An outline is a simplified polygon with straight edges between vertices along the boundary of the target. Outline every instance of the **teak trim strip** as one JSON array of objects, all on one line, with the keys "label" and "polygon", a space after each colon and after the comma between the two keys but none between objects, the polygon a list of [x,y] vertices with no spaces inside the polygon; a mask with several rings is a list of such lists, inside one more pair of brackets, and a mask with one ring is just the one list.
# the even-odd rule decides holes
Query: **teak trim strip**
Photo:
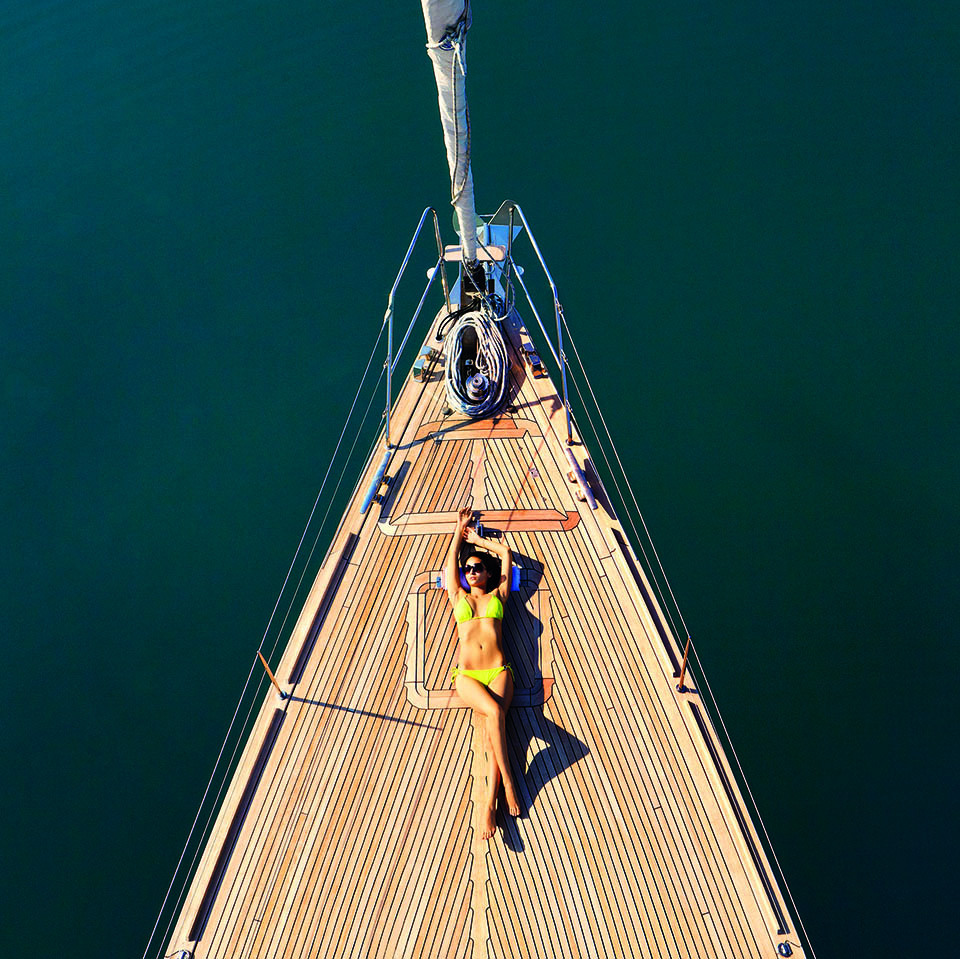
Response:
[{"label": "teak trim strip", "polygon": [[301,649],[288,680],[289,684],[297,684],[301,679],[331,604],[332,597],[335,595],[358,542],[359,536],[352,532],[348,537],[334,571],[327,585],[310,629],[302,644]]},{"label": "teak trim strip", "polygon": [[203,934],[213,908],[213,904],[222,881],[257,787],[286,713],[284,709],[276,709],[238,805],[196,915],[189,938],[193,942],[199,941]]},{"label": "teak trim strip", "polygon": [[680,674],[680,667],[672,644],[668,638],[647,587],[635,564],[631,549],[627,544],[622,534],[614,527],[611,531],[615,539],[646,604],[649,613],[655,625],[661,641],[673,667],[673,674],[676,679]]},{"label": "teak trim strip", "polygon": [[729,779],[719,757],[712,737],[707,729],[700,708],[693,702],[688,702],[703,739],[711,755],[715,767],[740,828],[768,899],[779,924],[777,935],[786,935],[789,931],[786,919],[775,894],[772,883],[767,873]]},{"label": "teak trim strip", "polygon": [[[480,510],[484,527],[501,531],[520,532],[568,532],[580,523],[580,514],[575,511],[562,511],[554,509],[521,509],[491,510]],[[449,511],[406,513],[379,520],[379,528],[385,535],[396,536],[447,534],[457,520],[457,512]]]},{"label": "teak trim strip", "polygon": [[490,420],[457,420],[452,422],[447,419],[430,421],[421,425],[416,432],[414,442],[430,438],[437,440],[466,440],[483,439],[496,440],[520,438],[529,433],[541,434],[536,422],[532,420],[509,417],[501,417]]}]

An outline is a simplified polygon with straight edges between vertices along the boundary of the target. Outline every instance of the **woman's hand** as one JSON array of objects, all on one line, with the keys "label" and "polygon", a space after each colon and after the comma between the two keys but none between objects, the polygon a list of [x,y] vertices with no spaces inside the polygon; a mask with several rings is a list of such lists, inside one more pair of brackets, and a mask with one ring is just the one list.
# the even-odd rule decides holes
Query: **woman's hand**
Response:
[{"label": "woman's hand", "polygon": [[464,540],[469,544],[477,545],[482,542],[481,538],[474,527],[467,527],[464,532]]},{"label": "woman's hand", "polygon": [[463,537],[473,514],[473,510],[468,507],[464,507],[459,511],[457,525],[457,530],[461,537]]}]

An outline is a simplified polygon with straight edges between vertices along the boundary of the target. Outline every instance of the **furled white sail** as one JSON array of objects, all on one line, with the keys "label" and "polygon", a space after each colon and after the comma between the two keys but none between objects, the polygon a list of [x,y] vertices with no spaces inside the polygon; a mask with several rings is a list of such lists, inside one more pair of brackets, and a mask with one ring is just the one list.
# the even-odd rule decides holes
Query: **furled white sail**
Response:
[{"label": "furled white sail", "polygon": [[466,66],[466,34],[470,24],[469,0],[421,0],[427,35],[427,49],[433,63],[451,182],[452,202],[458,216],[464,260],[476,260],[476,214],[470,158],[470,130],[465,88]]}]

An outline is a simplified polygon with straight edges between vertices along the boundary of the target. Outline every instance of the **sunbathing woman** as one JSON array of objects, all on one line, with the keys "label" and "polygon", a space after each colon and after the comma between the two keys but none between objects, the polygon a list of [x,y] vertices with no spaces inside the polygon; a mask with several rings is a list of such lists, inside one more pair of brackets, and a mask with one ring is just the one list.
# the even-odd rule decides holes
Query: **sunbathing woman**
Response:
[{"label": "sunbathing woman", "polygon": [[[511,666],[504,662],[502,639],[504,604],[509,595],[512,569],[512,554],[509,547],[480,537],[474,528],[468,525],[472,512],[468,507],[460,511],[458,521],[450,543],[445,566],[446,588],[458,626],[459,645],[458,666],[453,672],[455,688],[461,699],[474,710],[485,734],[491,761],[488,779],[490,786],[487,804],[482,813],[481,837],[488,840],[496,831],[496,803],[501,777],[510,815],[517,816],[520,812],[514,780],[510,771],[505,732],[505,716],[513,695],[513,676]],[[500,583],[489,590],[491,577],[489,568],[482,552],[469,552],[464,571],[469,592],[461,587],[458,555],[463,542],[494,552],[501,561]]]}]

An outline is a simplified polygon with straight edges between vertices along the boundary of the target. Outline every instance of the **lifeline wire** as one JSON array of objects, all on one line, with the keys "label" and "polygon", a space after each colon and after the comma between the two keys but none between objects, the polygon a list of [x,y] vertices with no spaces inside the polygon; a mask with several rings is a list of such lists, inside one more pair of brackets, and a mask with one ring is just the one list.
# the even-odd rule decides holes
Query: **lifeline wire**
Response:
[{"label": "lifeline wire", "polygon": [[[169,885],[143,955],[143,959],[148,955],[171,892],[179,872],[229,739],[259,659],[256,655],[253,660],[215,763]],[[286,587],[323,492],[326,483],[362,390],[371,364],[386,325],[385,319],[382,324],[342,430],[296,550],[258,647],[258,652],[262,650],[284,591]],[[212,809],[204,827],[205,836],[213,814]],[[173,920],[172,915],[164,934],[168,936]],[[177,901],[178,907],[185,890],[186,880]],[[252,704],[243,723],[245,728],[252,710]],[[190,865],[193,869],[199,850],[199,846]],[[231,760],[235,757],[237,746],[235,745]],[[275,641],[271,655],[277,646]],[[218,799],[223,788],[221,783]]]},{"label": "lifeline wire", "polygon": [[[363,431],[365,425],[374,399],[375,399],[379,385],[383,378],[385,367],[381,369],[381,373],[373,389],[362,419],[359,426],[356,431],[353,442],[349,451],[344,460],[344,464],[339,475],[336,487],[331,495],[327,510],[321,523],[314,541],[313,545],[305,563],[299,580],[296,588],[293,593],[282,623],[279,629],[268,658],[272,658],[281,637],[288,618],[293,606],[309,565],[321,536],[331,509],[332,503],[335,499],[350,461],[358,440]],[[252,713],[257,701],[257,697],[253,696],[241,729],[241,733],[237,738],[235,745],[226,769],[229,770],[232,766],[241,743],[245,741],[245,733],[248,727]],[[226,774],[221,781],[217,794],[212,805],[202,834],[206,837],[214,813],[219,806],[220,800],[227,781]],[[173,920],[173,916],[177,914],[181,902],[186,890],[186,883],[181,889],[180,894],[167,928],[167,935],[169,932],[169,928]],[[188,875],[193,869],[200,851],[200,844],[196,849],[188,871]],[[301,545],[312,520],[313,512],[311,512],[311,517],[308,521],[307,525],[301,538]],[[368,458],[378,438],[375,436],[368,453]],[[330,465],[336,460],[337,451],[339,448],[339,442],[336,450]],[[322,492],[327,477],[325,476],[318,499]],[[264,680],[261,680],[258,684],[258,689],[263,686]],[[281,590],[281,596],[286,586],[286,579]],[[296,554],[291,565],[291,570],[296,560]],[[361,381],[361,390],[366,374],[366,369],[364,377]],[[379,336],[377,342],[374,347],[374,354],[379,341]],[[258,661],[254,660],[253,668],[255,669]],[[369,362],[368,360],[367,371],[369,368]],[[316,501],[313,508],[316,509]],[[348,422],[350,417],[348,413]],[[329,474],[330,466],[327,472]],[[261,650],[263,641],[261,641]],[[243,698],[244,693],[240,695]],[[352,405],[351,414],[353,409]],[[341,441],[343,436],[342,432]]]},{"label": "lifeline wire", "polygon": [[[363,432],[372,405],[385,372],[384,368],[375,384],[362,419],[354,437],[353,442],[346,456],[335,487],[329,498],[328,506],[321,523],[306,561],[296,588],[289,604],[272,650],[271,657],[275,650],[302,584],[330,513],[359,439]],[[379,437],[379,433],[374,437],[367,455],[367,460]],[[332,542],[336,539],[335,533]]]},{"label": "lifeline wire", "polygon": [[[763,831],[767,846],[776,864],[777,870],[790,899],[794,915],[802,930],[811,956],[816,959],[816,955],[795,902],[793,895],[774,849],[764,822],[729,734],[695,646],[691,640],[691,648],[706,686],[715,711],[719,719],[727,743],[734,757],[742,780],[747,790],[751,804]],[[615,456],[625,483],[629,491],[634,505],[669,591],[678,615],[686,631],[687,627],[680,609],[653,542],[632,488],[591,385],[585,368],[577,350],[565,318],[561,312],[560,316],[575,356],[586,381],[594,405],[602,423],[611,448]],[[625,508],[627,506],[614,473],[601,443],[600,449]],[[579,387],[574,379],[574,384],[595,435],[599,438]],[[646,554],[628,510],[627,515],[645,558]],[[690,634],[687,630],[688,639]]]},{"label": "lifeline wire", "polygon": [[[626,518],[629,523],[648,569],[652,571],[653,567],[646,552],[643,541],[639,534],[619,483],[616,473],[613,469],[601,440],[600,433],[596,428],[582,392],[571,370],[570,377],[592,430],[597,439],[598,446],[623,507]],[[606,431],[608,439],[620,466],[622,475],[629,489],[629,481],[623,468],[600,409],[585,370],[566,322],[561,311],[561,318],[567,331],[569,342],[586,381],[598,413]],[[660,598],[662,607],[668,616],[674,636],[680,632],[677,630],[670,604],[667,603],[661,586],[656,576],[650,576]],[[639,515],[651,547],[656,555],[655,548],[631,488],[630,490],[636,510]],[[677,611],[686,632],[686,626],[678,606]],[[675,597],[672,602],[676,605]],[[657,559],[659,565],[659,557]]]},{"label": "lifeline wire", "polygon": [[[593,402],[598,414],[620,470],[630,494],[636,512],[639,517],[648,541],[650,545],[664,581],[670,594],[672,600],[673,606],[676,610],[684,629],[684,633],[688,636],[690,635],[688,628],[662,563],[660,559],[641,510],[640,509],[619,455],[600,407],[595,395],[584,365],[580,357],[562,311],[560,311],[560,317],[577,361],[583,374],[592,398]],[[669,604],[667,604],[658,585],[658,591],[670,616]],[[638,543],[643,548],[639,535],[631,519],[631,524],[637,537]],[[678,632],[671,616],[671,624],[674,628],[674,633]],[[604,454],[605,461],[610,469],[609,462]],[[610,468],[612,477],[614,472]],[[587,410],[585,404],[583,409]],[[597,435],[599,441],[599,432]],[[656,584],[656,576],[654,580]],[[645,550],[644,555],[646,559]]]},{"label": "lifeline wire", "polygon": [[723,729],[724,735],[732,751],[752,805],[760,822],[769,850],[772,855],[781,878],[787,891],[793,909],[793,913],[803,932],[807,947],[812,957],[816,959],[816,954],[811,943],[801,916],[796,906],[793,895],[782,869],[763,820],[760,814],[750,786],[728,732],[695,646],[691,645],[699,668],[707,687],[712,702]]},{"label": "lifeline wire", "polygon": [[[624,511],[624,515],[629,523],[636,542],[640,549],[646,568],[651,571],[651,580],[661,601],[661,606],[669,619],[673,635],[679,635],[676,626],[670,606],[666,601],[660,584],[656,577],[652,575],[652,567],[643,542],[637,529],[615,473],[601,441],[600,435],[596,428],[582,392],[576,379],[571,371],[569,379],[573,384],[596,440]],[[655,550],[654,544],[649,539],[651,547]],[[629,487],[629,483],[624,472],[624,478]],[[585,371],[581,364],[581,368],[587,380]]]}]

